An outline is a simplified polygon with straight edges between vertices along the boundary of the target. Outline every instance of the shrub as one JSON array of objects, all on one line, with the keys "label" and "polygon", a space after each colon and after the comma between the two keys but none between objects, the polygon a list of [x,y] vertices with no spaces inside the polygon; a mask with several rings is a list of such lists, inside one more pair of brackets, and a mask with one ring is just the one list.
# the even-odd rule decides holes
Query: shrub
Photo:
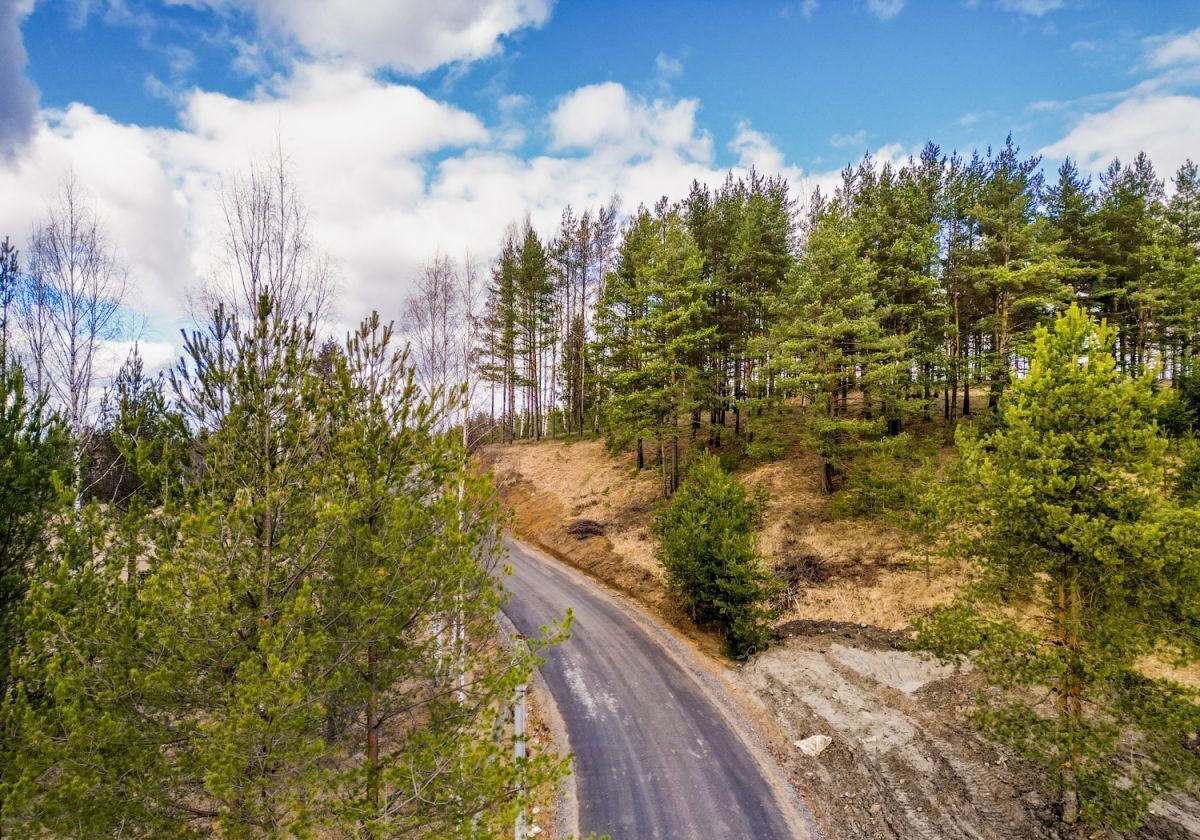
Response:
[{"label": "shrub", "polygon": [[1192,429],[1200,429],[1200,371],[1195,371],[1191,373],[1180,377],[1175,385],[1179,400],[1185,408]]},{"label": "shrub", "polygon": [[658,557],[666,572],[669,588],[698,623],[717,626],[724,635],[730,653],[734,658],[743,659],[767,646],[773,634],[770,623],[776,611],[769,605],[778,587],[762,566],[756,547],[755,529],[761,518],[765,500],[761,490],[753,495],[723,469],[716,458],[701,454],[689,469],[686,481],[670,502],[659,511],[653,530],[659,541]]},{"label": "shrub", "polygon": [[745,454],[754,463],[767,463],[781,459],[786,451],[786,440],[785,431],[790,418],[784,415],[776,408],[770,408],[762,414],[751,414],[746,423],[748,433]]},{"label": "shrub", "polygon": [[1117,367],[1114,330],[1073,304],[1049,329],[1037,327],[1029,372],[1000,399],[997,430],[982,436],[966,425],[958,428],[963,507],[972,517],[949,534],[950,555],[976,568],[976,578],[955,604],[916,621],[920,645],[943,655],[970,656],[988,687],[981,691],[975,719],[984,732],[1041,767],[1060,794],[1062,818],[1124,831],[1140,826],[1153,799],[1172,789],[1195,790],[1200,783],[1200,759],[1189,740],[1200,728],[1196,690],[1142,673],[1140,663],[1149,655],[1161,655],[1180,667],[1200,660],[1200,543],[1200,512],[1161,492],[1164,456],[1169,444],[1156,420],[1162,396],[1149,376],[1133,376]]},{"label": "shrub", "polygon": [[845,467],[846,481],[843,489],[832,497],[831,506],[835,513],[842,516],[859,516],[893,512],[911,508],[925,485],[931,454],[917,445],[907,433],[896,436],[886,437],[863,444],[858,455]]},{"label": "shrub", "polygon": [[1200,442],[1193,442],[1185,452],[1176,479],[1176,492],[1181,501],[1186,504],[1200,504]]}]

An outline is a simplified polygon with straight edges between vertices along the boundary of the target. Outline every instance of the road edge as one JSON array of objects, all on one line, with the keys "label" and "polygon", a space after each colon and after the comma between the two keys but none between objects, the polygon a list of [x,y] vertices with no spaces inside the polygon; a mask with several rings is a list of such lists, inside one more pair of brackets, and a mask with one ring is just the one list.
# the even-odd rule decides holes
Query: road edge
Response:
[{"label": "road edge", "polygon": [[[554,832],[559,840],[579,837],[579,812],[574,767],[574,757],[570,745],[570,738],[556,700],[545,681],[539,668],[533,669],[529,684],[541,701],[541,707],[544,712],[556,753],[569,759],[569,773],[556,787],[556,800]],[[497,614],[497,623],[509,645],[517,645],[524,638],[502,608]]]}]

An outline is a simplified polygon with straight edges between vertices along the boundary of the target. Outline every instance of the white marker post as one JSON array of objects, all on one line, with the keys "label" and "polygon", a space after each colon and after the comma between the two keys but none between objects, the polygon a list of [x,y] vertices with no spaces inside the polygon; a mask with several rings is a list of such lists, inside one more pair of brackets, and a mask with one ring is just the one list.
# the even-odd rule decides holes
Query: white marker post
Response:
[{"label": "white marker post", "polygon": [[[513,715],[514,727],[514,755],[518,762],[519,772],[523,773],[520,767],[526,757],[526,684],[520,684],[515,690]],[[520,790],[521,802],[521,807],[518,813],[515,825],[515,840],[526,840],[524,784]]]}]

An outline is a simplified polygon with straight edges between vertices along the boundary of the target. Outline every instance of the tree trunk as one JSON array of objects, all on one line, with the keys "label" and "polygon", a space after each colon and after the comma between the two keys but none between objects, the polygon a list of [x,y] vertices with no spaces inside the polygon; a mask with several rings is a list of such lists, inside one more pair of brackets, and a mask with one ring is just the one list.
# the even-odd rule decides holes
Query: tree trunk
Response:
[{"label": "tree trunk", "polygon": [[[378,652],[376,643],[372,641],[368,647],[368,693],[366,715],[366,798],[372,824],[380,813],[380,780],[379,776],[380,728],[378,685]],[[373,836],[374,830],[368,825],[368,835]]]},{"label": "tree trunk", "polygon": [[[1058,591],[1057,618],[1060,644],[1067,653],[1068,664],[1061,677],[1057,692],[1057,703],[1060,725],[1065,726],[1070,734],[1069,743],[1074,744],[1074,732],[1080,721],[1081,711],[1081,686],[1076,662],[1078,643],[1073,624],[1074,615],[1077,611],[1078,597],[1076,587],[1072,584],[1069,595],[1066,580],[1059,580]],[[1075,768],[1079,758],[1072,745],[1071,753],[1063,764],[1061,776],[1062,797],[1061,802],[1063,823],[1075,824],[1079,816],[1077,775]]]},{"label": "tree trunk", "polygon": [[967,363],[963,365],[963,374],[962,385],[963,391],[962,412],[962,416],[967,417],[971,415],[970,391],[970,365],[969,358]]},{"label": "tree trunk", "polygon": [[658,446],[658,460],[660,468],[660,488],[663,499],[670,497],[669,488],[668,467],[666,459],[664,455],[662,442]]},{"label": "tree trunk", "polygon": [[672,495],[678,490],[679,484],[679,444],[678,435],[672,436],[671,481],[671,491]]},{"label": "tree trunk", "polygon": [[820,475],[821,481],[821,490],[824,495],[831,496],[834,490],[834,467],[832,461],[826,458],[821,458],[821,471]]}]

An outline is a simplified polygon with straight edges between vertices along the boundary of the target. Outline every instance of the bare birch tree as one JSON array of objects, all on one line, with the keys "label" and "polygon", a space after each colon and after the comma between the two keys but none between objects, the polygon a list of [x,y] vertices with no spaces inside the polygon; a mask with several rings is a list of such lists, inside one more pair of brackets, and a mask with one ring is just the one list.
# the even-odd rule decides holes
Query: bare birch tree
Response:
[{"label": "bare birch tree", "polygon": [[90,418],[97,381],[96,361],[105,343],[122,338],[124,324],[123,307],[128,287],[128,274],[110,246],[97,216],[72,175],[68,175],[58,199],[32,234],[29,249],[29,271],[19,305],[22,336],[27,364],[35,390],[51,399],[63,414],[75,441],[75,468],[78,481],[80,459],[86,448],[91,427]]},{"label": "bare birch tree", "polygon": [[[235,361],[233,355],[238,333],[259,321],[261,301],[269,302],[269,320],[279,329],[295,321],[301,328],[317,330],[324,321],[333,285],[333,271],[327,255],[315,245],[308,227],[308,214],[281,146],[264,162],[252,162],[245,172],[222,183],[218,197],[224,231],[208,282],[189,301],[192,316],[198,326],[188,338],[216,368],[200,378],[185,359],[169,374],[176,392],[188,394],[188,419],[199,427],[216,427],[229,409],[229,386]],[[264,372],[270,365],[268,342],[259,347],[256,363]]]},{"label": "bare birch tree", "polygon": [[[469,451],[479,442],[472,433],[471,413],[474,408],[479,378],[476,374],[477,357],[475,331],[482,291],[477,265],[467,254],[460,268],[444,254],[436,254],[425,266],[416,286],[403,305],[402,327],[407,336],[415,374],[420,385],[437,408],[438,423],[449,432],[458,424],[464,451]],[[452,683],[460,700],[465,696],[465,669],[467,636],[462,607],[463,592],[453,597],[455,607],[435,622],[438,655],[444,677]],[[459,502],[465,502],[465,474],[458,486]],[[483,565],[495,558],[480,556],[475,559]],[[454,523],[452,527],[465,528],[466,523]]]},{"label": "bare birch tree", "polygon": [[226,313],[242,320],[255,317],[260,299],[266,294],[276,316],[286,321],[311,317],[319,323],[326,312],[333,281],[328,257],[314,245],[308,227],[308,216],[281,148],[268,161],[253,163],[245,173],[222,185],[219,198],[224,228],[223,254],[207,288],[199,295],[200,314],[205,320],[221,305]]},{"label": "bare birch tree", "polygon": [[475,407],[479,378],[476,374],[477,353],[474,338],[483,290],[477,266],[468,254],[458,266],[447,256],[438,253],[425,266],[414,289],[403,303],[401,326],[410,344],[414,367],[421,387],[440,404],[445,424],[461,426],[464,446],[469,448],[476,443],[470,436],[470,414]]}]

